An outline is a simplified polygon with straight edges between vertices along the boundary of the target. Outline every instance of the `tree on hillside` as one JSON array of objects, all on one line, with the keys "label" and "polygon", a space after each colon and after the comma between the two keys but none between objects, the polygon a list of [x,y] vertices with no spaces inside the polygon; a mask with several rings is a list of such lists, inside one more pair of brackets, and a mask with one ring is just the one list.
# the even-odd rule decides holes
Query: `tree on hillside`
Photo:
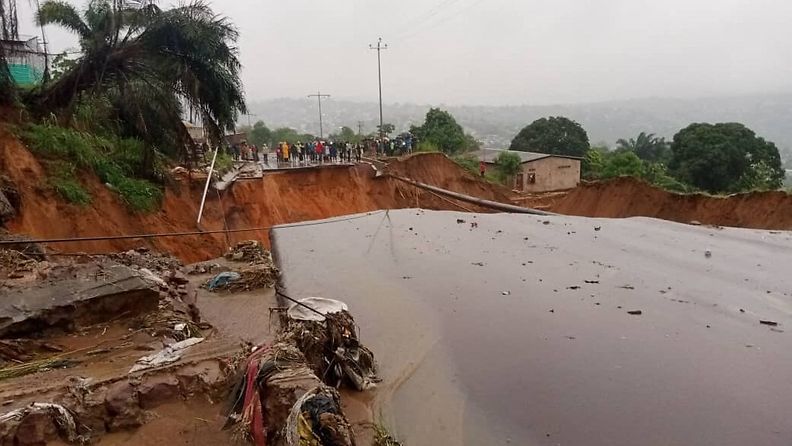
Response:
[{"label": "tree on hillside", "polygon": [[715,193],[740,191],[745,185],[744,178],[752,176],[755,169],[766,170],[766,187],[774,189],[780,187],[784,178],[784,171],[781,166],[779,151],[773,143],[765,140],[740,123],[722,123],[716,124],[699,123],[688,126],[674,136],[672,147],[672,158],[668,168],[676,178],[697,188]]},{"label": "tree on hillside", "polygon": [[396,128],[394,124],[388,123],[383,123],[381,130],[379,125],[377,125],[378,132],[377,135],[378,137],[380,131],[385,136],[387,136],[394,132]]},{"label": "tree on hillside", "polygon": [[261,147],[266,144],[269,144],[271,139],[271,130],[267,127],[263,121],[257,121],[254,125],[252,129],[250,130],[248,138],[251,143],[257,145],[255,146]]},{"label": "tree on hillside", "polygon": [[[181,120],[183,105],[189,107],[200,115],[204,126],[213,140],[220,141],[224,130],[232,129],[239,113],[246,110],[239,73],[240,65],[234,43],[238,36],[237,30],[227,19],[214,13],[208,5],[197,0],[164,11],[151,1],[127,0],[92,0],[82,14],[69,2],[57,0],[49,0],[42,3],[37,18],[40,25],[59,25],[79,37],[82,55],[75,61],[74,66],[58,78],[33,91],[28,99],[39,112],[63,112],[68,119],[76,104],[88,96],[105,96],[114,104],[117,116],[124,130],[162,149],[167,149],[175,140],[182,148],[193,144]],[[153,153],[148,153],[148,165],[153,161]]]},{"label": "tree on hillside", "polygon": [[495,169],[501,182],[505,183],[511,179],[520,172],[521,166],[521,159],[518,154],[504,151],[498,155],[494,161]]},{"label": "tree on hillside", "polygon": [[338,133],[332,134],[330,135],[330,139],[334,141],[341,141],[345,142],[347,141],[354,144],[360,142],[359,136],[355,133],[353,129],[347,126],[343,126]]},{"label": "tree on hillside", "polygon": [[605,159],[602,169],[601,178],[611,178],[621,176],[626,176],[641,177],[643,173],[643,169],[644,165],[641,159],[632,151],[624,151],[622,152],[609,154]]},{"label": "tree on hillside", "polygon": [[292,144],[299,142],[305,143],[316,139],[315,136],[308,134],[300,134],[295,129],[284,127],[273,130],[271,133],[270,147],[275,147],[280,142],[287,142]]},{"label": "tree on hillside", "polygon": [[420,126],[412,126],[409,132],[418,138],[420,144],[426,143],[435,147],[439,150],[447,154],[453,154],[469,150],[474,149],[476,144],[473,138],[465,134],[463,128],[459,125],[451,114],[438,108],[432,108],[427,112],[424,124]]},{"label": "tree on hillside", "polygon": [[540,118],[524,128],[516,135],[511,144],[510,150],[525,151],[572,156],[583,157],[589,148],[589,139],[587,134],[580,124],[565,117]]},{"label": "tree on hillside", "polygon": [[666,142],[664,138],[642,132],[635,138],[630,138],[629,140],[621,139],[617,140],[617,152],[627,151],[635,153],[641,160],[652,162],[662,162],[666,163],[670,161],[671,155],[670,144]]}]

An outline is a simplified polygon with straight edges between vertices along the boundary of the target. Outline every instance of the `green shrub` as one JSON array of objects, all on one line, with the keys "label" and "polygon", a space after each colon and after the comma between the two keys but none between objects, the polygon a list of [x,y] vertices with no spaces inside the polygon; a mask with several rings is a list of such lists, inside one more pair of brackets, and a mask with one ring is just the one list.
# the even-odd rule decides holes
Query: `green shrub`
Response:
[{"label": "green shrub", "polygon": [[68,202],[84,206],[90,204],[91,200],[91,196],[82,186],[79,182],[74,179],[55,177],[50,180],[50,184],[57,193]]},{"label": "green shrub", "polygon": [[440,152],[439,147],[429,141],[421,141],[418,145],[414,152],[430,153],[436,152]]},{"label": "green shrub", "polygon": [[[162,198],[162,190],[150,181],[134,177],[143,160],[143,152],[147,150],[143,142],[135,139],[108,138],[50,124],[31,124],[21,135],[33,152],[45,159],[64,161],[75,169],[83,169],[93,171],[103,183],[107,184],[120,195],[121,199],[133,210],[146,212],[156,210]],[[79,184],[74,178],[74,172],[67,176],[60,171],[49,172],[60,186],[53,185],[60,194],[70,201],[80,198],[74,186]]]},{"label": "green shrub", "polygon": [[70,163],[61,161],[50,163],[48,169],[51,175],[48,181],[49,185],[64,199],[68,202],[84,206],[90,203],[92,198],[89,192],[80,184],[75,175],[76,169],[74,165]]},{"label": "green shrub", "polygon": [[497,175],[501,183],[505,184],[511,180],[516,175],[520,172],[521,166],[521,160],[520,156],[514,153],[504,151],[498,155],[494,162]]},{"label": "green shrub", "polygon": [[221,175],[229,171],[233,168],[233,159],[226,151],[222,150],[218,153],[214,168]]},{"label": "green shrub", "polygon": [[470,154],[464,155],[457,155],[452,158],[452,160],[464,169],[470,172],[475,175],[479,175],[479,162],[478,158],[474,155]]}]

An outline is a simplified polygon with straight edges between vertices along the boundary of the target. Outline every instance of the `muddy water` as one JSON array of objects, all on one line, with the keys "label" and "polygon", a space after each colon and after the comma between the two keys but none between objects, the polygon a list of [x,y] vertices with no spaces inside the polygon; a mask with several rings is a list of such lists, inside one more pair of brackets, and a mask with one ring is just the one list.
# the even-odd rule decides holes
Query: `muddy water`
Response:
[{"label": "muddy water", "polygon": [[[472,214],[402,210],[319,226],[274,229],[274,238],[289,295],[316,295],[346,300],[360,325],[363,339],[380,359],[384,381],[375,397],[384,420],[410,445],[514,444],[525,445],[787,445],[792,444],[792,337],[792,274],[792,233],[698,227],[641,218],[617,220]],[[777,327],[760,324],[761,319],[779,323]]]}]

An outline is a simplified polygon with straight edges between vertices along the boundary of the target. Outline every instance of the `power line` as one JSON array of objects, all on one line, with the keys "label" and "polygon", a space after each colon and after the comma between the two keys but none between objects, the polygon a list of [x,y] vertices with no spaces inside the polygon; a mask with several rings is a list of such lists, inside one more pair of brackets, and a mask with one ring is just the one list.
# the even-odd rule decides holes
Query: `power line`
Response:
[{"label": "power line", "polygon": [[[400,36],[400,41],[406,41],[415,37],[428,29],[432,29],[442,25],[454,19],[463,13],[468,11],[479,4],[483,2],[483,0],[475,0],[466,5],[462,5],[459,9],[452,11],[450,15],[444,16],[439,16],[436,14],[428,20],[422,26],[410,27],[410,31]],[[437,16],[438,20],[430,20],[436,18]]]},{"label": "power line", "polygon": [[320,133],[320,140],[323,139],[323,126],[322,105],[321,107],[322,98],[328,98],[332,96],[328,94],[323,94],[319,91],[317,91],[317,94],[311,94],[306,97],[316,97],[318,100],[319,119]]},{"label": "power line", "polygon": [[400,28],[403,30],[407,30],[406,32],[402,31],[401,33],[397,32],[392,38],[395,39],[399,39],[404,35],[411,33],[416,27],[421,27],[423,23],[425,23],[460,1],[461,0],[443,0],[438,4],[404,24]]}]

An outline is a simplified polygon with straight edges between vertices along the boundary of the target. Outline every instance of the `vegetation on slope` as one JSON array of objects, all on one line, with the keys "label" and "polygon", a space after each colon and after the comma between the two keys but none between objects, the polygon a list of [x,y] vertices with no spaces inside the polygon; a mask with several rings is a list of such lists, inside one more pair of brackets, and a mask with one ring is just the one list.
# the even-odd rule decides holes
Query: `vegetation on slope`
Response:
[{"label": "vegetation on slope", "polygon": [[96,174],[102,182],[118,193],[122,200],[134,211],[151,211],[157,208],[162,197],[162,191],[160,187],[145,179],[135,178],[135,174],[143,162],[142,142],[136,139],[110,138],[55,125],[45,124],[30,124],[20,134],[30,149],[44,161],[52,178],[50,182],[54,189],[64,198],[72,203],[83,204],[90,202],[90,193],[81,186],[78,176],[80,171],[90,171]]}]

